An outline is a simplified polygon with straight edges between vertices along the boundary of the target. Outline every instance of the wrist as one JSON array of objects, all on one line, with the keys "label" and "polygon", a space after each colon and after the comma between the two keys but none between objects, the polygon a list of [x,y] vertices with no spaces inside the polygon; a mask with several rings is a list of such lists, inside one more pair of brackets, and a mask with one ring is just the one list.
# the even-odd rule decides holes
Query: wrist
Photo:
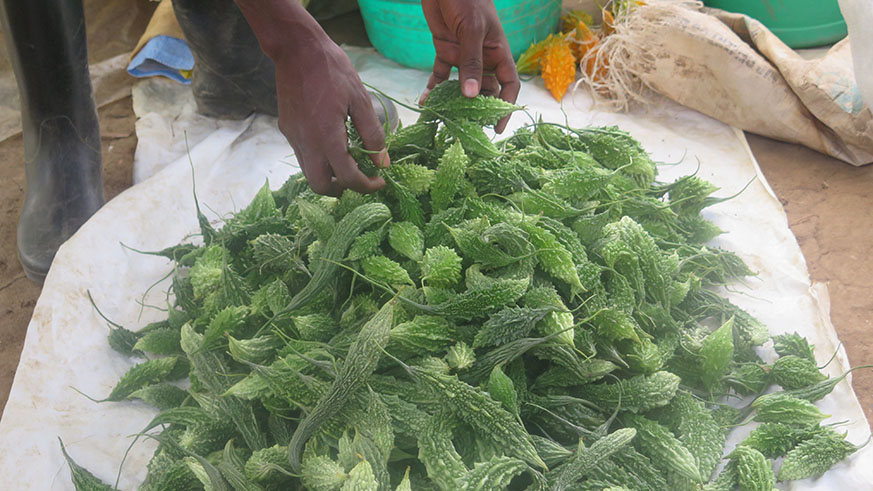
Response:
[{"label": "wrist", "polygon": [[254,32],[264,53],[275,61],[288,55],[305,48],[311,48],[330,40],[321,27],[297,0],[235,0],[241,11]]}]

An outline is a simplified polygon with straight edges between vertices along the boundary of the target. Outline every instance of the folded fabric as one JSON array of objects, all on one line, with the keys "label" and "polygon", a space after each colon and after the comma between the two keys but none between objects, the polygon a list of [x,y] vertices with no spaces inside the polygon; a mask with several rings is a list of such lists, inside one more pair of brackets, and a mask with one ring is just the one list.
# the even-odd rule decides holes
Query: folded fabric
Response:
[{"label": "folded fabric", "polygon": [[[163,76],[184,84],[189,84],[194,66],[194,58],[175,16],[171,0],[161,0],[154,12],[146,29],[133,51],[127,69],[130,75],[137,77]],[[310,12],[316,19],[325,20],[356,10],[357,0],[321,0],[310,6],[310,0],[297,0],[305,7],[309,8]]]},{"label": "folded fabric", "polygon": [[162,0],[155,10],[144,32],[133,51],[127,69],[128,73],[136,77],[163,76],[184,84],[190,83],[191,75],[194,65],[194,58],[176,18],[171,0]]},{"label": "folded fabric", "polygon": [[135,56],[131,60],[127,68],[128,73],[136,77],[163,76],[184,84],[189,84],[194,63],[194,57],[186,41],[181,39],[165,35],[158,35],[148,40]]}]

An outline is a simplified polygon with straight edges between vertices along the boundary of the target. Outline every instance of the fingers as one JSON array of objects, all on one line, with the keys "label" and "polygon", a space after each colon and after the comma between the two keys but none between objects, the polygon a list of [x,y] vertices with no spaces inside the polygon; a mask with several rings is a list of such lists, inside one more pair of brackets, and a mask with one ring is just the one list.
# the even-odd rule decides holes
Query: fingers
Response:
[{"label": "fingers", "polygon": [[494,129],[495,133],[500,134],[502,134],[506,127],[510,118],[510,115],[507,115],[499,120],[497,124],[495,125]]},{"label": "fingers", "polygon": [[498,81],[494,74],[484,74],[482,80],[482,85],[480,93],[483,95],[497,97],[499,93],[500,89]]},{"label": "fingers", "polygon": [[426,88],[419,101],[419,104],[424,104],[431,90],[437,85],[448,79],[451,73],[452,65],[444,61],[437,56],[435,59],[432,73],[428,81]]},{"label": "fingers", "polygon": [[436,35],[440,35],[447,31],[446,21],[444,17],[438,1],[436,0],[421,0],[421,4],[424,16],[430,30],[430,31]]},{"label": "fingers", "polygon": [[[325,130],[324,125],[317,136],[309,135],[313,145],[318,149],[327,165],[328,171],[332,173],[331,188],[333,195],[340,195],[344,189],[350,189],[362,193],[371,193],[384,186],[384,180],[379,177],[369,177],[360,170],[348,150],[345,124],[340,120]],[[376,151],[384,149],[384,135],[367,96],[367,103],[369,107],[369,116],[373,122],[367,121],[368,117],[361,115],[361,104],[356,104],[356,110],[353,114],[353,121],[363,140],[366,149],[368,145],[374,145]],[[319,192],[313,184],[313,190]]]},{"label": "fingers", "polygon": [[346,152],[332,156],[330,163],[332,169],[335,176],[334,182],[341,190],[350,189],[360,193],[366,194],[374,192],[382,188],[385,184],[384,178],[378,177],[369,177],[362,173],[353,158]]},{"label": "fingers", "polygon": [[497,64],[495,72],[496,79],[499,83],[501,87],[499,97],[504,100],[511,103],[515,103],[520,89],[520,82],[516,66],[507,47],[505,50],[506,53],[502,60]]},{"label": "fingers", "polygon": [[[520,88],[520,82],[515,64],[507,47],[502,63],[498,64],[495,74],[497,82],[502,86],[498,97],[510,103],[516,103]],[[508,122],[510,116],[506,116],[499,121],[495,128],[495,133],[502,133]]]},{"label": "fingers", "polygon": [[375,166],[381,168],[390,166],[390,160],[387,153],[384,130],[377,116],[368,93],[362,89],[363,95],[358,95],[353,98],[349,112],[353,124],[361,138],[364,148],[369,151],[378,153],[371,154],[371,158]]},{"label": "fingers", "polygon": [[339,185],[333,178],[330,166],[326,160],[317,158],[313,155],[310,155],[305,158],[299,155],[298,160],[302,171],[307,180],[312,191],[318,194],[333,196],[339,196],[342,191]]},{"label": "fingers", "polygon": [[313,154],[306,158],[298,158],[301,169],[309,184],[312,191],[318,194],[339,197],[346,188],[365,194],[376,191],[385,185],[385,181],[380,177],[368,177],[359,170],[355,161],[345,150],[331,155],[330,160],[320,159]]},{"label": "fingers", "polygon": [[[351,189],[361,193],[372,193],[385,185],[385,181],[380,177],[369,177],[362,173],[344,143],[346,139],[345,125],[341,122],[334,125],[336,130],[304,135],[308,144],[304,151],[298,151],[297,146],[293,145],[301,169],[314,193],[338,197],[346,189]],[[368,136],[369,141],[374,141],[374,136]],[[387,153],[383,151],[385,159],[387,163]],[[382,136],[382,147],[384,147],[384,136]]]},{"label": "fingers", "polygon": [[311,189],[318,194],[333,196],[339,196],[342,191],[333,178],[333,173],[324,155],[314,150],[315,146],[311,145],[302,145],[298,143],[313,141],[305,134],[298,134],[295,130],[295,123],[288,118],[280,116],[279,123],[280,130],[285,136],[289,144],[292,148],[299,167],[306,178]]},{"label": "fingers", "polygon": [[[429,28],[434,37],[434,43],[437,44],[437,40],[447,36],[448,30],[442,11],[439,4],[436,0],[422,0],[421,3],[424,15]],[[419,100],[419,105],[423,105],[427,99],[430,92],[436,85],[448,79],[452,66],[441,59],[437,50],[432,74],[429,79],[426,87]]]},{"label": "fingers", "polygon": [[[359,170],[355,161],[346,151],[332,156],[330,161],[310,159],[309,163],[302,163],[301,168],[313,192],[323,195],[339,197],[346,188],[365,194],[374,192],[383,187],[386,182],[380,177],[368,177]],[[316,165],[310,162],[318,162]]]},{"label": "fingers", "polygon": [[477,17],[472,17],[458,34],[460,47],[459,74],[463,96],[474,97],[479,94],[482,82],[483,60],[483,49],[485,37],[485,26],[483,22],[477,21]]}]

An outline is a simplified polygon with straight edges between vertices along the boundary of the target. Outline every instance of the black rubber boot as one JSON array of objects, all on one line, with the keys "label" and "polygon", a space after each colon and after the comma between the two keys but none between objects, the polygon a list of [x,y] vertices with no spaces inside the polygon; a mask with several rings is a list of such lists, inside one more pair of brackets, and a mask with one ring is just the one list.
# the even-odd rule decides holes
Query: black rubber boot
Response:
[{"label": "black rubber boot", "polygon": [[89,75],[83,10],[81,0],[1,0],[0,5],[0,18],[20,93],[22,126],[26,165],[26,195],[18,226],[17,243],[19,257],[27,277],[38,283],[42,282],[60,245],[70,237],[104,203],[99,126]]},{"label": "black rubber boot", "polygon": [[[233,0],[173,0],[174,11],[195,59],[192,88],[199,112],[204,115],[222,119],[242,119],[255,112],[278,116],[274,63],[262,51],[252,30]],[[321,15],[326,17],[355,9],[352,0],[343,0],[338,2],[321,2]],[[388,108],[388,117],[396,128],[396,109],[390,101],[379,102],[373,100],[377,113],[385,118],[384,108]]]},{"label": "black rubber boot", "polygon": [[199,112],[204,115],[222,119],[242,119],[255,112],[276,116],[278,112],[276,94],[275,68],[273,62],[263,53],[253,32],[233,0],[172,0],[177,19],[195,58],[192,87]]},{"label": "black rubber boot", "polygon": [[[195,59],[192,83],[192,89],[200,114],[221,119],[242,119],[254,112],[277,116],[278,112],[274,63],[262,51],[254,34],[241,12],[232,0],[173,0],[174,11]],[[371,93],[373,105],[383,124],[386,119],[390,120],[392,129],[397,127],[397,113],[393,103]],[[349,1],[339,2],[346,12]]]}]

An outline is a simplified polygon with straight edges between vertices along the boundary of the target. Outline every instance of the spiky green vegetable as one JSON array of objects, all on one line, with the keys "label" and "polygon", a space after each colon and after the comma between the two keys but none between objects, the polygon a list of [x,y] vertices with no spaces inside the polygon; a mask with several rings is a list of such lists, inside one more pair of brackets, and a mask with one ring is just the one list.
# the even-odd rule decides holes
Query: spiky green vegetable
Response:
[{"label": "spiky green vegetable", "polygon": [[[773,337],[779,358],[771,367],[760,358],[768,328],[713,289],[752,272],[735,253],[702,244],[722,231],[699,213],[718,201],[713,185],[694,175],[660,184],[654,162],[630,135],[616,128],[573,129],[541,121],[494,144],[482,129],[518,107],[490,97],[463,98],[457,80],[434,88],[418,122],[385,137],[393,166],[377,170],[349,124],[349,151],[367,174],[384,176],[387,188],[369,196],[347,190],[339,199],[314,195],[299,174],[274,193],[264,185],[250,204],[217,230],[199,213],[204,245],[187,243],[154,253],[175,261],[168,318],[137,331],[113,325],[108,340],[121,353],[142,358],[112,393],[110,400],[139,399],[161,411],[147,427],[159,441],[143,489],[399,489],[723,489],[772,487],[771,459],[785,456],[780,479],[817,476],[857,449],[831,428],[819,425],[824,416],[814,404],[846,377],[824,379],[816,367],[811,345],[797,333]],[[751,418],[764,422],[735,450],[723,472],[713,479],[730,428]],[[774,383],[785,390],[758,398],[746,412],[727,405],[723,395],[761,395]],[[71,461],[76,486],[107,489]],[[174,385],[188,374],[188,385]]]}]

